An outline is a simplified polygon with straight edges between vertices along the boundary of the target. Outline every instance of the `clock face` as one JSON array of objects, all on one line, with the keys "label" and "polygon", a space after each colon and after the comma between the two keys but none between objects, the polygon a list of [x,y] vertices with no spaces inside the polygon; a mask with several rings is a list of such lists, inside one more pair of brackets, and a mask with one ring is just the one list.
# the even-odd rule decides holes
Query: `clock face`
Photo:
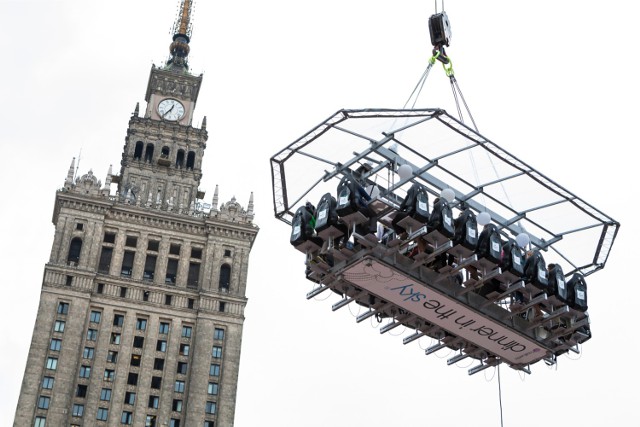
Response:
[{"label": "clock face", "polygon": [[166,120],[174,121],[179,120],[184,116],[185,110],[183,105],[178,101],[174,99],[163,99],[158,105],[158,112],[161,117]]}]

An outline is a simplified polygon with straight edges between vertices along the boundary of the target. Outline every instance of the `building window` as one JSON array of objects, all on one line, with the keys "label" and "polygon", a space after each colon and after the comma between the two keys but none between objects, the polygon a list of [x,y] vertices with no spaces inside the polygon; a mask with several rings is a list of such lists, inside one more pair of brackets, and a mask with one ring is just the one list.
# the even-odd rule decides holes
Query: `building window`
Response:
[{"label": "building window", "polygon": [[112,260],[113,252],[113,248],[111,247],[103,246],[102,249],[99,261],[98,269],[98,273],[105,274],[109,274],[110,270],[110,265]]},{"label": "building window", "polygon": [[154,415],[147,415],[146,418],[145,423],[145,427],[156,427],[156,416]]},{"label": "building window", "polygon": [[216,377],[220,375],[220,365],[218,364],[211,364],[210,367],[209,375],[213,376],[217,376]]},{"label": "building window", "polygon": [[82,357],[86,359],[93,359],[94,355],[94,348],[92,347],[84,347],[83,351],[83,355]]},{"label": "building window", "polygon": [[181,380],[176,380],[175,382],[174,391],[179,393],[183,393],[185,388],[185,382]]},{"label": "building window", "polygon": [[110,343],[115,345],[119,345],[121,340],[121,334],[119,333],[114,333],[116,332],[112,333],[111,332],[111,336]]},{"label": "building window", "polygon": [[45,376],[43,379],[42,386],[43,389],[53,389],[54,383],[54,378],[49,376]]},{"label": "building window", "polygon": [[179,374],[186,375],[188,368],[188,363],[184,362],[178,362],[177,369],[177,373]]},{"label": "building window", "polygon": [[191,247],[191,258],[200,259],[202,258],[202,248]]},{"label": "building window", "polygon": [[164,366],[165,359],[161,358],[155,358],[154,361],[154,370],[163,370]]},{"label": "building window", "polygon": [[214,331],[214,340],[223,340],[224,338],[224,329],[219,328],[215,328]]},{"label": "building window", "polygon": [[189,169],[193,170],[195,165],[195,152],[193,151],[189,151],[187,155],[187,157],[186,168]]},{"label": "building window", "polygon": [[54,332],[58,332],[63,333],[64,331],[65,325],[65,321],[57,320],[56,319],[54,326]]},{"label": "building window", "polygon": [[127,382],[127,384],[135,386],[136,384],[137,386],[138,378],[138,374],[133,372],[129,372]]},{"label": "building window", "polygon": [[90,378],[91,368],[91,367],[86,365],[82,365],[80,368],[79,375],[80,378]]},{"label": "building window", "polygon": [[172,411],[176,412],[180,412],[182,411],[182,407],[183,401],[178,399],[174,399],[173,402],[172,407]]},{"label": "building window", "polygon": [[122,327],[124,322],[124,315],[120,314],[115,314],[114,317],[113,322],[113,326],[120,327]]},{"label": "building window", "polygon": [[46,396],[39,396],[37,406],[40,409],[48,409],[49,407],[50,401],[50,397]]},{"label": "building window", "polygon": [[58,305],[57,309],[57,313],[63,315],[67,315],[69,310],[69,303],[61,302]]},{"label": "building window", "polygon": [[224,257],[231,257],[232,253],[231,254],[231,250],[227,249],[225,249],[224,252]]},{"label": "building window", "polygon": [[177,273],[178,265],[178,260],[176,259],[168,259],[167,262],[167,267],[165,279],[165,283],[170,284],[175,284],[176,282]]},{"label": "building window", "polygon": [[218,359],[222,357],[222,347],[220,346],[213,346],[212,353],[212,357]]},{"label": "building window", "polygon": [[82,239],[78,237],[74,237],[70,242],[69,251],[67,260],[67,264],[73,266],[77,266],[79,262],[82,246]]},{"label": "building window", "polygon": [[231,269],[231,267],[227,264],[223,264],[220,269],[219,282],[219,290],[224,292],[228,292],[230,287]]},{"label": "building window", "polygon": [[136,367],[140,366],[141,362],[141,355],[137,354],[132,354],[131,356],[130,365]]},{"label": "building window", "polygon": [[168,343],[164,340],[158,340],[157,343],[156,347],[156,351],[162,352],[166,352],[167,344]]},{"label": "building window", "polygon": [[125,395],[124,404],[130,405],[134,405],[135,404],[136,394],[135,392],[126,392]]},{"label": "building window", "polygon": [[169,254],[174,255],[180,255],[180,251],[181,247],[180,244],[172,243],[171,242],[169,250]]},{"label": "building window", "polygon": [[213,421],[205,420],[204,423],[203,427],[214,427],[214,423]]},{"label": "building window", "polygon": [[52,370],[56,370],[57,368],[58,359],[55,357],[48,357],[47,360],[46,365],[46,369]]},{"label": "building window", "polygon": [[155,273],[157,257],[158,256],[149,254],[146,257],[145,264],[143,272],[143,278],[144,280],[153,281]]},{"label": "building window", "polygon": [[46,417],[42,416],[36,416],[35,418],[34,427],[46,427]]},{"label": "building window", "polygon": [[162,378],[157,376],[152,376],[151,383],[151,388],[158,389],[160,389],[161,388]]},{"label": "building window", "polygon": [[182,337],[187,338],[191,338],[192,332],[192,327],[190,326],[183,326],[182,329]]},{"label": "building window", "polygon": [[160,322],[159,327],[159,334],[167,334],[169,333],[170,323],[166,322]]},{"label": "building window", "polygon": [[98,413],[97,411],[96,419],[102,421],[106,421],[108,417],[108,409],[106,408],[98,408]]},{"label": "building window", "polygon": [[208,414],[215,414],[216,412],[216,402],[207,401],[205,407],[205,412]]},{"label": "building window", "polygon": [[111,243],[111,244],[115,243],[115,240],[116,234],[112,232],[105,232],[103,240],[104,243]]},{"label": "building window", "polygon": [[86,340],[89,341],[96,341],[98,331],[95,329],[88,329],[87,331],[87,335]]},{"label": "building window", "polygon": [[171,418],[170,421],[169,427],[180,427],[180,419]]},{"label": "building window", "polygon": [[136,248],[137,244],[137,237],[135,236],[126,236],[125,246],[130,247]]},{"label": "building window", "polygon": [[124,253],[121,270],[121,276],[128,277],[130,277],[132,274],[135,256],[135,252],[131,251],[125,251]]},{"label": "building window", "polygon": [[72,408],[72,415],[76,417],[82,417],[84,412],[84,405],[80,404],[74,404]]},{"label": "building window", "polygon": [[184,356],[188,356],[190,351],[190,346],[187,344],[180,344],[180,354]]},{"label": "building window", "polygon": [[150,295],[149,291],[144,291],[143,294],[143,301],[148,301],[149,299],[149,293]]},{"label": "building window", "polygon": [[144,145],[142,141],[137,141],[135,146],[134,153],[134,157],[133,155],[134,160],[141,160],[143,151],[143,145]]},{"label": "building window", "polygon": [[78,384],[76,390],[76,397],[82,398],[86,397],[87,391],[87,385],[82,384]]},{"label": "building window", "polygon": [[171,305],[172,301],[172,295],[165,295],[165,305]]},{"label": "building window", "polygon": [[194,304],[195,302],[193,298],[188,298],[188,307],[189,309],[193,309],[194,308]]},{"label": "building window", "polygon": [[95,323],[100,323],[101,319],[101,312],[99,311],[91,311],[90,316],[90,322]]},{"label": "building window", "polygon": [[218,393],[218,387],[219,387],[218,383],[213,382],[209,382],[208,385],[208,394],[211,395],[217,395]]},{"label": "building window", "polygon": [[105,401],[110,401],[111,397],[112,390],[108,388],[102,388],[101,391],[100,400]]},{"label": "building window", "polygon": [[144,158],[145,162],[152,162],[153,155],[154,149],[154,145],[150,143],[148,143],[145,150],[145,154]]},{"label": "building window", "polygon": [[222,301],[220,301],[218,305],[218,308],[219,312],[225,312],[226,308],[226,302]]},{"label": "building window", "polygon": [[102,294],[104,291],[104,283],[99,283],[98,282],[96,291],[98,294]]},{"label": "building window", "polygon": [[110,382],[114,381],[115,377],[115,370],[111,369],[105,369],[104,372],[103,380],[109,382]]},{"label": "building window", "polygon": [[143,331],[146,330],[147,324],[147,320],[145,319],[138,318],[136,322],[136,329],[139,330]]},{"label": "building window", "polygon": [[197,287],[199,282],[200,268],[200,263],[190,262],[189,265],[188,275],[187,282],[187,286],[192,287]]},{"label": "building window", "polygon": [[149,398],[148,403],[148,407],[151,408],[157,409],[159,405],[159,398],[158,396],[150,395]]},{"label": "building window", "polygon": [[185,154],[184,150],[180,149],[177,151],[176,162],[176,167],[178,168],[182,168],[184,164],[184,154]]},{"label": "building window", "polygon": [[121,287],[120,288],[120,297],[122,298],[126,298],[128,289],[128,288],[123,286]]},{"label": "building window", "polygon": [[160,403],[160,399],[158,396],[154,396],[152,395],[150,396],[149,397],[149,408],[158,409],[158,404]]},{"label": "building window", "polygon": [[107,362],[112,363],[117,363],[118,355],[118,353],[119,352],[110,350],[107,355]]},{"label": "building window", "polygon": [[73,277],[74,276],[68,275],[66,277],[66,286],[71,286],[73,282]]},{"label": "building window", "polygon": [[121,420],[121,424],[126,425],[131,425],[132,423],[133,416],[132,412],[127,411],[123,411],[122,413]]},{"label": "building window", "polygon": [[149,251],[153,251],[158,252],[159,250],[159,241],[155,240],[149,240],[148,243],[147,250]]},{"label": "building window", "polygon": [[54,338],[50,340],[50,345],[49,349],[53,351],[60,351],[61,347],[61,340],[59,339]]}]

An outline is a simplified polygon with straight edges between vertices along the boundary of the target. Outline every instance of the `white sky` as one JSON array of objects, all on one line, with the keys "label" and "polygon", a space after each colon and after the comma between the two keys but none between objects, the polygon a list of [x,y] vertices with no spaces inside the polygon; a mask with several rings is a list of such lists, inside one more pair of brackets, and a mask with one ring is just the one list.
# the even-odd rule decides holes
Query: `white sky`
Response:
[{"label": "white sky", "polygon": [[[357,324],[347,308],[332,313],[336,295],[325,301],[306,301],[312,283],[304,279],[303,256],[288,244],[289,227],[273,218],[269,157],[341,108],[401,108],[424,70],[431,50],[427,22],[434,9],[433,1],[327,0],[317,3],[286,0],[229,2],[197,1],[190,58],[193,73],[205,72],[194,124],[207,115],[209,135],[202,185],[210,199],[218,183],[222,202],[235,196],[245,207],[253,190],[260,232],[252,253],[235,427],[383,426],[500,425],[499,385],[505,426],[578,425],[582,427],[637,424],[638,376],[634,363],[640,348],[635,336],[637,302],[634,269],[628,270],[636,256],[638,224],[633,207],[637,198],[636,130],[639,64],[636,47],[640,38],[634,1],[538,1],[534,2],[450,0],[445,3],[454,34],[449,52],[462,90],[482,134],[623,224],[606,268],[588,277],[592,337],[580,355],[561,356],[557,369],[538,363],[529,377],[503,366],[500,370],[501,384],[493,369],[468,377],[466,361],[447,367],[445,352],[426,357],[416,342],[403,347],[401,336],[382,335],[368,323]],[[12,424],[36,314],[44,264],[48,260],[54,229],[51,221],[55,191],[63,185],[71,159],[81,153],[80,174],[92,169],[103,182],[110,163],[117,172],[129,118],[138,101],[142,112],[149,68],[166,60],[177,0],[96,1],[64,0],[0,0],[1,104],[0,146],[6,157],[0,176],[5,184],[0,221],[4,303],[0,315],[0,426]],[[433,69],[417,107],[441,107],[455,115],[453,98],[441,67]]]}]

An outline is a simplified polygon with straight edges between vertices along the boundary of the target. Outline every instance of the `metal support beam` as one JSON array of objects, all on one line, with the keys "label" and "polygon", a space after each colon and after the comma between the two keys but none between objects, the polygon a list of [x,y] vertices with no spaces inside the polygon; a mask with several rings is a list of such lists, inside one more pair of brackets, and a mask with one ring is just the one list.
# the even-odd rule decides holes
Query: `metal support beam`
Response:
[{"label": "metal support beam", "polygon": [[328,289],[330,288],[327,286],[322,286],[322,285],[319,287],[314,289],[306,294],[306,299],[311,299]]}]

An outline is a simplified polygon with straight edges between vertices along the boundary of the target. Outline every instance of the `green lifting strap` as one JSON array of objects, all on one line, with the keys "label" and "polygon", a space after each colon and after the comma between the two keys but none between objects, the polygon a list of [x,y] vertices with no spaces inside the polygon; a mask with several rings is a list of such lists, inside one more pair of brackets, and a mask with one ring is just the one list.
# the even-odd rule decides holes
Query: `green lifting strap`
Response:
[{"label": "green lifting strap", "polygon": [[447,76],[450,77],[454,76],[452,61],[450,58],[448,58],[449,60],[448,64],[443,63],[443,67]]}]

